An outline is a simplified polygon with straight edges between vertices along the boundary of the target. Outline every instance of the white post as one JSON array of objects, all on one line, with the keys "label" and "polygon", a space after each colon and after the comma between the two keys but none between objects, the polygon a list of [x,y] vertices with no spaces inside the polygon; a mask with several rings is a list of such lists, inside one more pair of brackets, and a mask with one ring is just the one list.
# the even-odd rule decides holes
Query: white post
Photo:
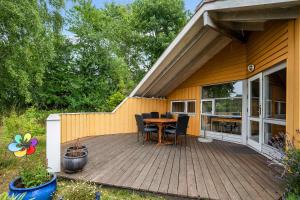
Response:
[{"label": "white post", "polygon": [[243,88],[242,107],[242,130],[241,128],[242,136],[242,144],[246,145],[247,144],[248,130],[247,128],[248,124],[248,115],[247,111],[248,105],[248,80],[243,80]]},{"label": "white post", "polygon": [[48,171],[52,173],[59,172],[61,171],[61,128],[60,115],[58,114],[52,114],[47,118],[46,127],[46,155],[48,163]]}]

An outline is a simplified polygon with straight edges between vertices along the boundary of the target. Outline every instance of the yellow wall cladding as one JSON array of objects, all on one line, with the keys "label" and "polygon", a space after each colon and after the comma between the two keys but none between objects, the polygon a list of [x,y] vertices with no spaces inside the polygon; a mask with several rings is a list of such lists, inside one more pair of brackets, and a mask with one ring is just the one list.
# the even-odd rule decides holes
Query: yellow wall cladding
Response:
[{"label": "yellow wall cladding", "polygon": [[62,143],[66,142],[80,138],[91,136],[104,135],[108,134],[129,133],[135,133],[137,129],[136,123],[134,115],[140,113],[156,111],[160,113],[165,113],[167,110],[167,101],[163,99],[145,98],[127,98],[114,113],[71,113],[61,114],[61,141]]},{"label": "yellow wall cladding", "polygon": [[[200,116],[200,105],[199,101],[200,95],[200,88],[196,86],[197,87],[192,87],[179,89],[175,90],[172,94],[171,93],[168,97],[169,100],[196,100],[196,114],[194,115],[190,115],[190,118],[187,133],[191,135],[199,135],[199,130],[200,122],[199,124]],[[169,110],[171,107],[171,101],[169,101],[168,106]]]},{"label": "yellow wall cladding", "polygon": [[[288,45],[288,22],[286,21],[270,22],[266,24],[265,31],[261,32],[253,32],[250,36],[246,44],[241,43],[237,41],[233,41],[214,57],[203,66],[176,89],[172,93],[168,95],[169,105],[172,100],[183,99],[197,99],[197,116],[193,116],[192,123],[190,123],[189,128],[193,135],[199,135],[200,131],[200,96],[201,86],[228,82],[238,80],[242,80],[271,67],[276,64],[287,59]],[[253,73],[248,73],[247,66],[253,63],[256,67]]]},{"label": "yellow wall cladding", "polygon": [[251,73],[248,73],[248,76],[252,76],[256,74],[273,66],[283,60],[287,59],[288,55],[288,21],[275,21],[277,22],[267,23],[264,32],[253,32],[250,36],[249,40],[248,40],[246,45],[247,53],[247,64],[255,64],[255,71]]}]

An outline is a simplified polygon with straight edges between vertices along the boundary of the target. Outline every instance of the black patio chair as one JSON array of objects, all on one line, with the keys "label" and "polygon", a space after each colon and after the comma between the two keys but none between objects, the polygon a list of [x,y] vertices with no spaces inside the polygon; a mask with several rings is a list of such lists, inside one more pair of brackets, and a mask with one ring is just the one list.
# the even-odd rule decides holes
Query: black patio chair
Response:
[{"label": "black patio chair", "polygon": [[159,118],[159,112],[151,112],[150,115],[151,113],[151,118]]},{"label": "black patio chair", "polygon": [[[147,119],[152,118],[151,113],[142,113],[142,115],[143,119]],[[146,126],[153,128],[157,128],[158,129],[157,125],[153,124],[149,124]]]},{"label": "black patio chair", "polygon": [[184,116],[188,116],[188,114],[182,113],[181,113],[177,115],[179,116],[177,117]]},{"label": "black patio chair", "polygon": [[144,119],[146,119],[151,118],[151,114],[149,113],[142,113],[143,120]]},{"label": "black patio chair", "polygon": [[187,141],[187,137],[186,133],[187,131],[189,119],[189,116],[187,115],[183,116],[179,116],[177,120],[176,126],[174,127],[169,126],[165,128],[164,132],[166,136],[170,135],[174,135],[175,145],[177,144],[177,137],[183,135],[181,136],[185,136],[185,144]]},{"label": "black patio chair", "polygon": [[166,114],[161,114],[161,118],[163,118],[172,119],[173,117],[173,115],[169,112],[164,113]]},{"label": "black patio chair", "polygon": [[144,139],[145,141],[144,135],[147,134],[158,133],[158,129],[153,127],[150,127],[144,124],[143,117],[140,115],[136,114],[135,117],[137,125],[138,130],[137,135],[137,141],[139,141],[139,135],[142,134],[143,140],[143,145],[144,143]]}]

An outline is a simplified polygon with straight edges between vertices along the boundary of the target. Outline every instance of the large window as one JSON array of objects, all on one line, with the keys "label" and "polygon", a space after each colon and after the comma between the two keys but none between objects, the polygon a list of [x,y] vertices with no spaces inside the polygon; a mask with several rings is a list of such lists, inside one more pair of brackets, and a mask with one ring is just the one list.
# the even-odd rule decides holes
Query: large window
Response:
[{"label": "large window", "polygon": [[171,104],[171,112],[173,113],[177,113],[181,114],[179,113],[188,114],[195,114],[196,112],[196,101],[194,100],[185,100],[183,101],[172,101]]},{"label": "large window", "polygon": [[205,130],[215,132],[229,133],[230,134],[241,135],[242,107],[242,81],[234,82],[209,86],[202,87],[201,113],[201,126],[202,130]]}]

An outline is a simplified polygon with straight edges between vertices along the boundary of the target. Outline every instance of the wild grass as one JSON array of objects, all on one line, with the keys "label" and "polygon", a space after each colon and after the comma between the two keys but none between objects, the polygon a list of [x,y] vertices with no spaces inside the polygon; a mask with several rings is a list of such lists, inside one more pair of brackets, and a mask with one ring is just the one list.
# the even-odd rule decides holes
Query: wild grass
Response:
[{"label": "wild grass", "polygon": [[56,200],[60,198],[58,197],[63,197],[64,200],[73,200],[75,196],[77,200],[94,200],[96,195],[96,192],[100,192],[101,196],[101,200],[157,200],[164,200],[164,198],[162,197],[157,196],[149,194],[143,194],[128,190],[122,189],[108,188],[99,186],[92,183],[87,182],[60,180],[58,183],[58,188],[59,188],[54,198]]}]

